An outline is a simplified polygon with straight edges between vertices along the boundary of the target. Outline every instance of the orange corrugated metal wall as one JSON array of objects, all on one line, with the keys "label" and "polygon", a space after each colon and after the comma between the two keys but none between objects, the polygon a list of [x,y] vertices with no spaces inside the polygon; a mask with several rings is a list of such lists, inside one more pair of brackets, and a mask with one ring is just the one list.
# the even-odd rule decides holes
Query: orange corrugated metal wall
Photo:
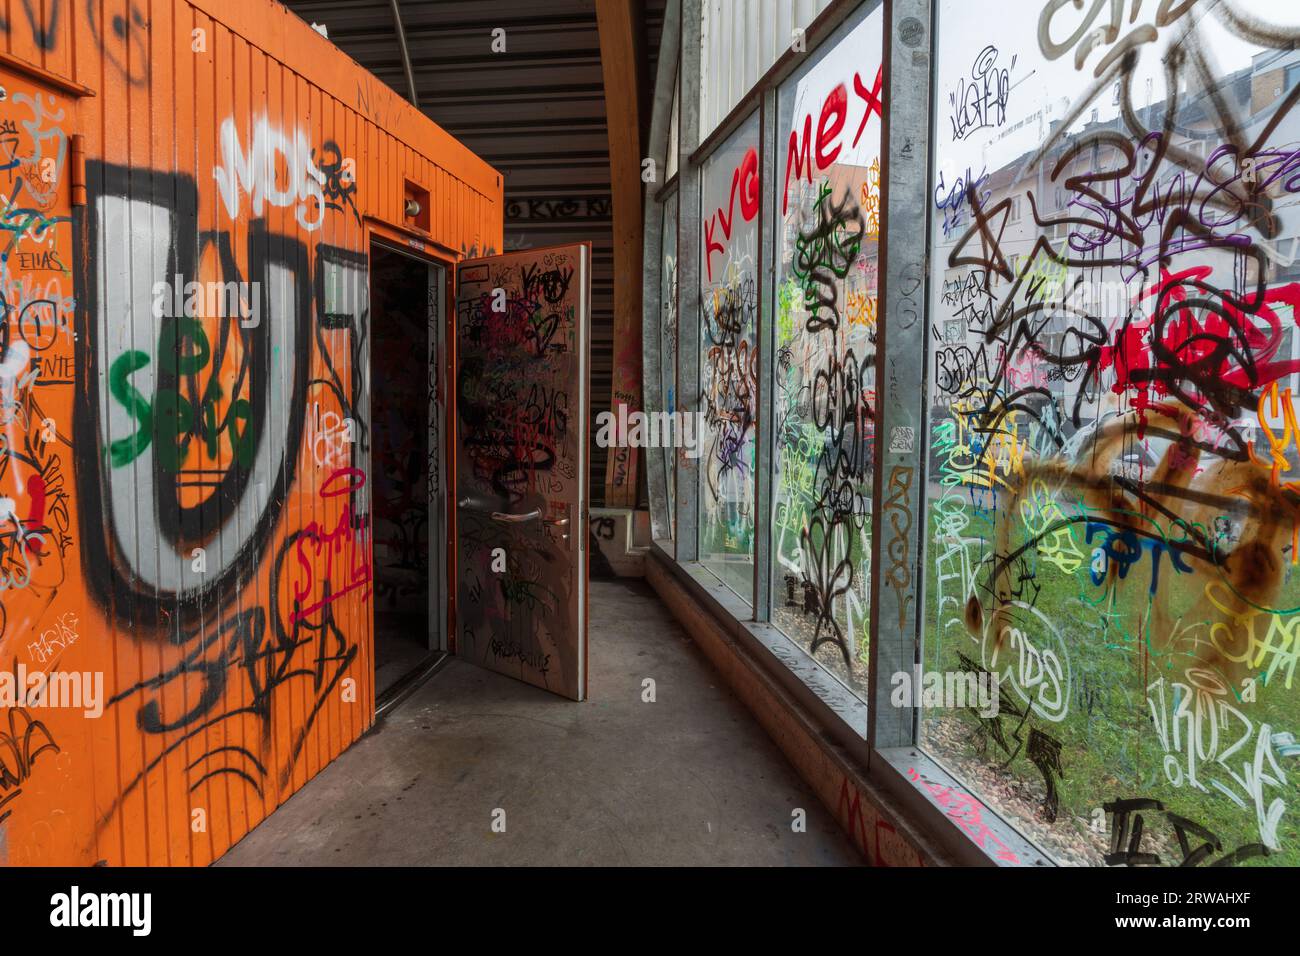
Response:
[{"label": "orange corrugated metal wall", "polygon": [[[502,197],[500,176],[280,6],[266,0],[2,0],[0,131],[4,317],[0,357],[0,671],[103,675],[103,714],[0,700],[0,862],[11,864],[203,865],[215,859],[356,739],[374,720],[366,445],[369,363],[382,384],[383,356],[367,356],[366,255],[374,221],[403,229],[406,179],[431,191],[429,233],[399,233],[447,260],[501,249]],[[187,282],[240,283],[241,306],[222,319],[202,300],[194,318],[174,314]],[[84,137],[85,199],[75,195],[77,135]],[[351,445],[321,424],[349,418],[356,422]],[[160,283],[183,288],[178,304]]]}]

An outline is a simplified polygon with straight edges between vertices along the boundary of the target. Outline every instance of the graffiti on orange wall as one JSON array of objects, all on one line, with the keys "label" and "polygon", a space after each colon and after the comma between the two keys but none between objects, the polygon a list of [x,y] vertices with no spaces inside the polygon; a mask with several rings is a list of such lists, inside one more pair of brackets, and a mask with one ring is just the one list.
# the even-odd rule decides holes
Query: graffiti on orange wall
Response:
[{"label": "graffiti on orange wall", "polygon": [[[126,779],[109,812],[180,752],[191,794],[207,785],[246,786],[262,800],[270,787],[286,788],[315,724],[329,708],[358,702],[354,665],[366,636],[370,576],[367,514],[353,511],[367,477],[363,469],[322,462],[303,441],[307,408],[359,426],[356,393],[342,381],[364,358],[351,340],[366,323],[360,291],[327,304],[312,292],[338,288],[312,271],[351,266],[350,284],[361,290],[359,263],[333,248],[308,245],[301,234],[318,230],[327,213],[316,170],[299,167],[304,140],[262,142],[266,127],[255,123],[253,153],[224,180],[215,172],[224,228],[208,230],[197,183],[182,176],[167,177],[158,203],[160,173],[92,164],[83,316],[88,345],[79,351],[79,380],[108,379],[107,391],[83,390],[76,413],[80,435],[100,450],[77,469],[81,512],[103,517],[81,540],[86,587],[95,604],[142,639],[165,644],[164,666],[117,685],[109,704],[127,709],[141,731],[158,739],[143,748],[151,757]],[[311,178],[318,190],[274,185],[277,167]],[[258,217],[265,194],[268,207],[288,208],[298,229]],[[190,298],[212,289],[234,290],[215,311]]]},{"label": "graffiti on orange wall", "polygon": [[[5,82],[7,97],[0,107],[0,672],[0,687],[31,675],[44,675],[74,653],[80,634],[81,607],[68,582],[76,562],[76,528],[71,407],[75,376],[75,298],[72,277],[72,228],[66,181],[69,149],[67,103],[28,84]],[[0,693],[0,851],[8,852],[17,838],[37,838],[50,826],[40,793],[61,788],[71,759],[62,726],[12,693]]]},{"label": "graffiti on orange wall", "polygon": [[[368,185],[364,173],[377,113],[394,122],[409,115],[394,94],[358,80],[355,103],[338,101],[256,47],[254,24],[240,34],[214,20],[206,2],[127,3],[107,17],[100,4],[52,2],[34,18],[17,2],[0,21],[0,50],[44,66],[48,84],[0,68],[0,753],[0,863],[203,864],[219,855],[357,737],[372,722],[372,546],[367,216],[400,223],[399,200]],[[500,196],[482,196],[457,175],[487,183],[486,168],[452,142],[447,179],[483,217],[495,215]],[[433,177],[429,143],[444,142],[431,126],[408,129],[409,177]],[[442,224],[446,249],[493,244],[471,212]],[[206,41],[165,64],[147,51],[191,29]],[[336,52],[306,27],[283,49],[308,48],[318,60]],[[62,706],[74,677],[83,707]],[[214,82],[221,70],[235,75],[234,93]],[[83,98],[74,76],[103,86]],[[33,680],[48,691],[25,695]]]}]

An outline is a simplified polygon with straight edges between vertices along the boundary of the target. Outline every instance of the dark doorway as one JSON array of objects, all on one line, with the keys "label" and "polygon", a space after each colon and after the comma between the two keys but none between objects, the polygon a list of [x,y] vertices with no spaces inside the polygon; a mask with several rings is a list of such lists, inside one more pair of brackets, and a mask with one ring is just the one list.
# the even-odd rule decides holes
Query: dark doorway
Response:
[{"label": "dark doorway", "polygon": [[375,622],[375,694],[377,702],[422,667],[438,649],[438,624],[433,620],[431,599],[429,475],[431,444],[430,362],[437,353],[429,341],[431,306],[436,300],[435,269],[425,262],[376,244],[371,246],[371,468]]}]

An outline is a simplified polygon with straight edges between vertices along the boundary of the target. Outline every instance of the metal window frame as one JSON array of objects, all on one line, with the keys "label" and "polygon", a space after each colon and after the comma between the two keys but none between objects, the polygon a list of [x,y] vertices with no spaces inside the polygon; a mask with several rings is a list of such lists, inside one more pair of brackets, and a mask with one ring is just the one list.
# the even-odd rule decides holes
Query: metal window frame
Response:
[{"label": "metal window frame", "polygon": [[[678,341],[676,378],[679,409],[693,412],[698,409],[700,397],[699,355],[699,255],[683,254],[683,250],[698,249],[698,236],[701,225],[701,167],[690,160],[698,145],[700,118],[701,61],[701,37],[704,0],[681,0],[681,22],[678,77],[679,89],[678,198],[677,237],[678,272],[677,293]],[[675,503],[677,514],[675,545],[676,561],[698,562],[698,502],[699,460],[677,456],[676,466]]]},{"label": "metal window frame", "polygon": [[[643,370],[643,407],[652,411],[665,408],[662,384],[662,280],[663,206],[677,197],[678,176],[674,174],[659,190],[646,190],[643,208],[643,317],[642,330]],[[665,9],[649,136],[650,157],[659,169],[667,170],[667,155],[675,93],[678,86],[681,27],[681,0],[669,0]],[[673,539],[666,468],[662,455],[644,455],[645,461],[652,539],[669,541]],[[644,374],[650,367],[657,370],[654,376]],[[653,316],[653,321],[644,321],[644,316]]]},{"label": "metal window frame", "polygon": [[675,172],[674,175],[665,181],[654,193],[654,198],[655,202],[662,202],[671,194],[675,194],[678,186],[678,178]]},{"label": "metal window frame", "polygon": [[775,196],[773,188],[776,164],[777,85],[764,89],[760,102],[759,163],[760,202],[758,220],[759,235],[756,291],[758,296],[756,342],[758,353],[754,515],[755,519],[754,564],[752,603],[753,621],[767,624],[771,619],[771,552],[774,470],[776,463],[774,434],[776,418],[775,359],[776,337],[774,315],[776,263],[778,223],[775,216]]},{"label": "metal window frame", "polygon": [[[887,185],[881,210],[878,301],[885,320],[877,325],[876,380],[876,456],[872,494],[873,561],[871,569],[870,652],[869,677],[875,702],[869,737],[876,748],[908,747],[917,743],[919,708],[884,707],[892,689],[891,676],[900,671],[911,674],[920,657],[921,602],[919,597],[925,525],[923,510],[926,459],[924,437],[927,378],[929,192],[932,12],[930,0],[895,0],[886,11],[883,49],[885,73],[889,77],[882,128],[881,182]],[[916,227],[916,209],[922,209],[921,228]]]},{"label": "metal window frame", "polygon": [[[700,605],[760,661],[775,680],[818,719],[830,739],[852,754],[897,801],[902,811],[930,832],[959,861],[974,865],[1002,865],[990,847],[994,843],[1015,852],[1021,865],[1052,866],[1055,862],[918,746],[919,707],[890,707],[891,674],[921,662],[925,578],[928,375],[931,137],[937,112],[931,83],[937,0],[882,0],[885,114],[881,134],[880,316],[876,359],[877,449],[872,488],[873,557],[870,582],[870,701],[864,703],[771,622],[771,522],[758,520],[771,509],[774,459],[775,259],[780,226],[774,212],[779,87],[853,16],[874,13],[873,0],[834,0],[806,30],[806,52],[787,51],[700,142],[702,0],[670,0],[669,12],[679,12],[678,64],[673,88],[680,102],[677,194],[678,408],[695,411],[700,405],[700,238],[703,165],[755,111],[759,116],[760,183],[757,344],[759,349],[758,416],[756,432],[754,601],[747,603],[699,560],[699,460],[677,456],[676,541],[663,538],[657,525],[652,546]],[[983,813],[978,840],[930,796],[937,789],[972,798]],[[646,303],[661,303],[658,241],[654,264],[646,256]],[[647,356],[658,355],[661,309],[646,313]],[[647,238],[654,218],[663,232],[660,203],[672,193],[667,183],[647,203]],[[886,571],[886,535],[902,554]],[[911,476],[891,489],[886,476]],[[924,210],[923,229],[916,229],[916,209]]]}]

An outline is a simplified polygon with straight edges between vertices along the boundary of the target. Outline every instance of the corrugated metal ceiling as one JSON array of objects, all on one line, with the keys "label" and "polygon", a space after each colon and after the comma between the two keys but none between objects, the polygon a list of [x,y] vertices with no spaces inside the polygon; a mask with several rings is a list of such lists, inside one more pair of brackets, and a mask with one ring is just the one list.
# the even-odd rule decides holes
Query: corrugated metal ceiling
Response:
[{"label": "corrugated metal ceiling", "polygon": [[[403,0],[398,4],[411,60],[418,105],[436,122],[503,173],[507,205],[505,231],[506,248],[523,248],[587,240],[593,243],[592,387],[593,413],[609,406],[612,361],[613,283],[609,155],[599,40],[594,0]],[[330,40],[404,97],[408,89],[390,0],[286,0],[286,5],[308,22],[325,24]],[[643,0],[644,77],[653,78],[665,0]],[[601,449],[594,449],[591,484],[594,503],[602,504],[605,460]],[[506,52],[492,52],[493,30],[505,30]]]}]

